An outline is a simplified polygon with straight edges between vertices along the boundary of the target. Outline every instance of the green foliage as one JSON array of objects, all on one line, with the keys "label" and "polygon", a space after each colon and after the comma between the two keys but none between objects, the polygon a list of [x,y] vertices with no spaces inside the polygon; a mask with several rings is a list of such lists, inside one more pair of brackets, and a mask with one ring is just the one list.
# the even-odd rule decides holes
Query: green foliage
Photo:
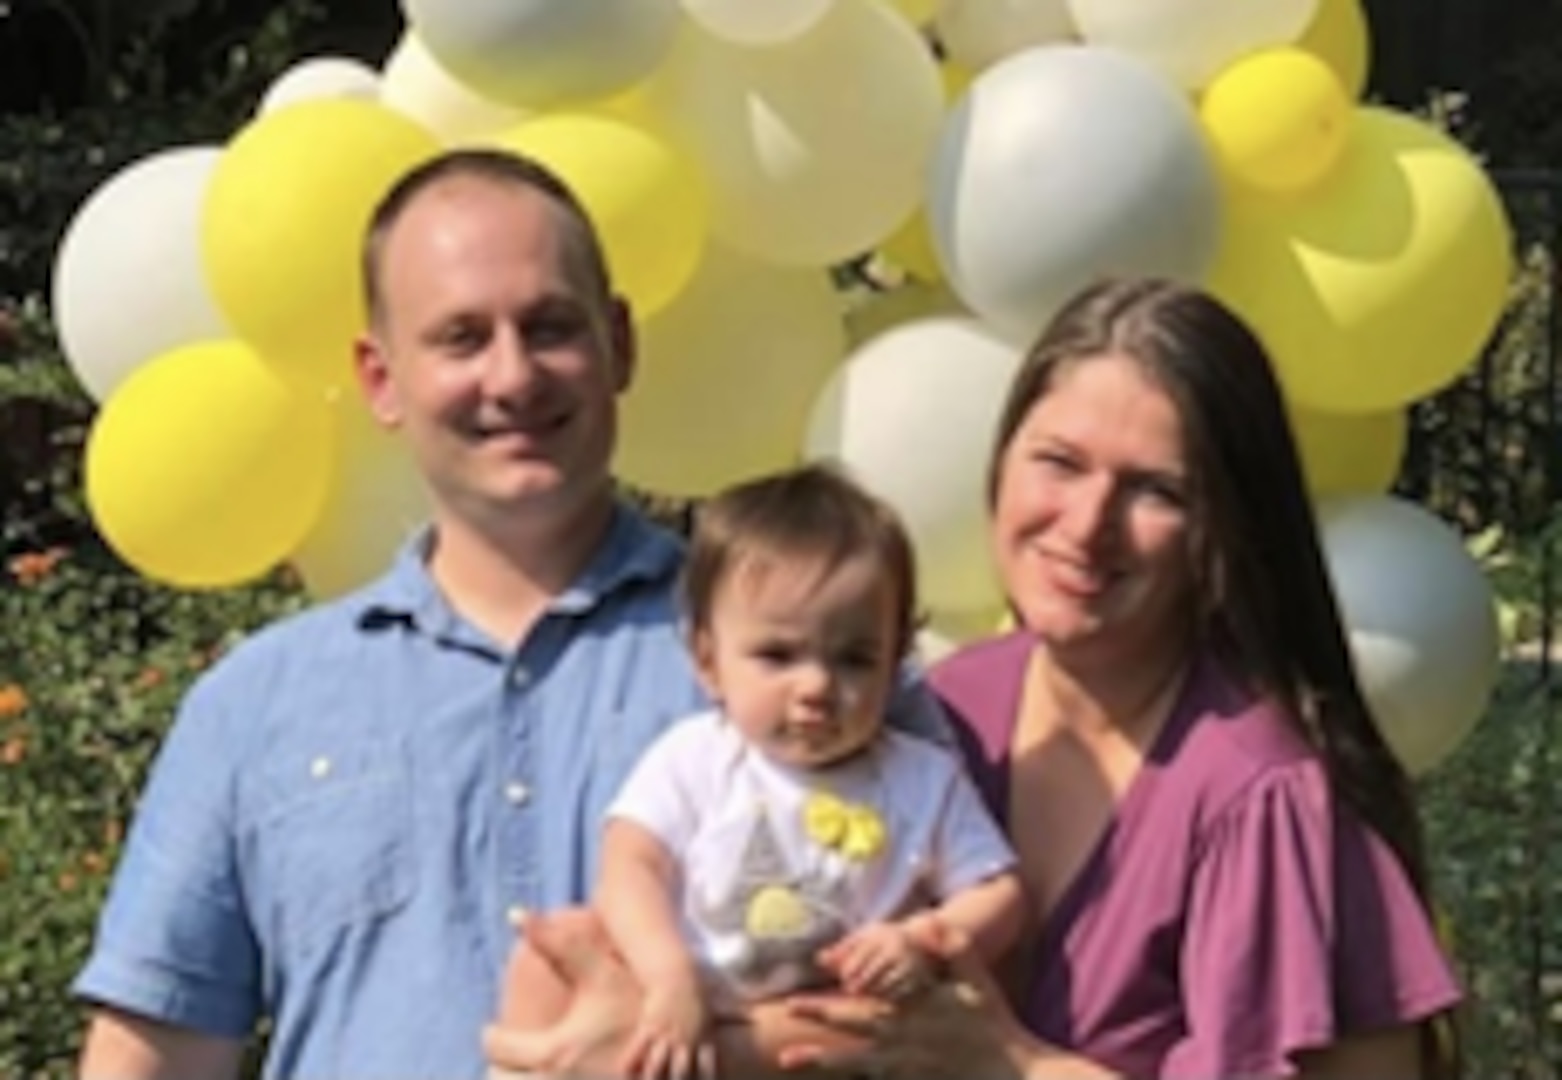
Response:
[{"label": "green foliage", "polygon": [[174,72],[171,55],[190,51],[186,39],[209,24],[224,4],[180,0],[127,4],[119,0],[49,0],[58,10],[70,12],[96,92],[90,105],[62,114],[0,115],[0,295],[23,296],[40,291],[48,280],[54,252],[71,215],[98,184],[135,160],[170,146],[222,142],[243,122],[270,81],[298,56],[299,38],[322,16],[324,8],[315,0],[291,0],[275,5],[258,25],[214,54],[199,54],[189,70]]}]

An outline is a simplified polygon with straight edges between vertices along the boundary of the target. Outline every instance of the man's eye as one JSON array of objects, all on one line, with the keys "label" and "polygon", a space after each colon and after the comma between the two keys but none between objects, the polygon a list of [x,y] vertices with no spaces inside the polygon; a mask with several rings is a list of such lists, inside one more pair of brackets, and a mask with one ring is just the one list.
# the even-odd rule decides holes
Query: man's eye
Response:
[{"label": "man's eye", "polygon": [[535,350],[544,350],[561,347],[575,342],[583,334],[585,325],[583,320],[575,316],[554,315],[527,320],[523,328],[523,332],[528,348]]},{"label": "man's eye", "polygon": [[480,350],[486,341],[486,335],[481,327],[466,323],[458,323],[445,328],[437,335],[436,342],[441,350],[458,355],[465,355]]}]

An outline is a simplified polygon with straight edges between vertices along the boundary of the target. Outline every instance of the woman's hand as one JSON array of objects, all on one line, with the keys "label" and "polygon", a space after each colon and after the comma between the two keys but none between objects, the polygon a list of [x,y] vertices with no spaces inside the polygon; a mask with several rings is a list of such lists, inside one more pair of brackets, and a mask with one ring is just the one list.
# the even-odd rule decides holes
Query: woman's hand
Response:
[{"label": "woman's hand", "polygon": [[595,915],[583,908],[546,915],[529,914],[523,923],[529,947],[567,989],[568,1003],[560,1019],[544,1028],[524,1031],[491,1024],[482,1034],[485,1052],[491,1064],[501,1069],[562,1075],[581,1074],[598,1077],[616,1075],[641,1014],[641,994],[635,979],[613,949]]},{"label": "woman's hand", "polygon": [[788,1068],[810,1066],[879,1072],[893,1076],[980,1076],[985,1078],[1021,1078],[1046,1054],[1042,1045],[1027,1034],[1008,1007],[997,984],[971,950],[968,939],[956,932],[936,931],[937,937],[922,943],[927,952],[942,959],[947,975],[924,991],[902,1001],[834,995],[804,995],[793,998],[789,1007],[795,1016],[821,1025],[850,1044],[795,1043],[783,1049],[779,1064]]}]

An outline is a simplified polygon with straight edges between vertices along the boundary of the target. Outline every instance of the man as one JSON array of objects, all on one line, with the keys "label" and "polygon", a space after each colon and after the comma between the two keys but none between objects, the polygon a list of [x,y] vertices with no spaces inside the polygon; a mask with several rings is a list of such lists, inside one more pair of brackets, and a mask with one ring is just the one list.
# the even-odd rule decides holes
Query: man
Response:
[{"label": "man", "polygon": [[641,749],[670,721],[704,704],[679,636],[673,592],[682,554],[678,542],[614,499],[609,467],[616,432],[616,398],[629,385],[634,355],[629,312],[613,294],[598,241],[574,197],[545,170],[500,152],[459,149],[407,175],[377,208],[364,251],[370,330],[357,347],[357,373],[373,415],[405,436],[432,495],[432,526],[377,583],[252,636],[192,689],[157,760],[77,993],[95,1006],[80,1065],[87,1080],[235,1077],[248,1039],[264,1017],[271,1022],[268,1076],[477,1078],[485,1072],[481,1039],[514,938],[513,914],[577,904],[586,897],[596,861],[599,815]]}]

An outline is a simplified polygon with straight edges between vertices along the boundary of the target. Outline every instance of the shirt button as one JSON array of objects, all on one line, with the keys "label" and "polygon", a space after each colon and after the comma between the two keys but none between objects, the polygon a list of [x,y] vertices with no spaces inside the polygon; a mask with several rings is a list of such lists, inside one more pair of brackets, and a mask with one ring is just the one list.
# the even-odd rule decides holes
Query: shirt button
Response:
[{"label": "shirt button", "polygon": [[510,782],[505,789],[505,797],[511,803],[518,806],[526,803],[530,796],[529,788],[524,784],[519,782]]},{"label": "shirt button", "polygon": [[527,668],[518,666],[511,671],[509,676],[512,687],[516,689],[524,689],[530,684],[531,678],[530,672]]}]

